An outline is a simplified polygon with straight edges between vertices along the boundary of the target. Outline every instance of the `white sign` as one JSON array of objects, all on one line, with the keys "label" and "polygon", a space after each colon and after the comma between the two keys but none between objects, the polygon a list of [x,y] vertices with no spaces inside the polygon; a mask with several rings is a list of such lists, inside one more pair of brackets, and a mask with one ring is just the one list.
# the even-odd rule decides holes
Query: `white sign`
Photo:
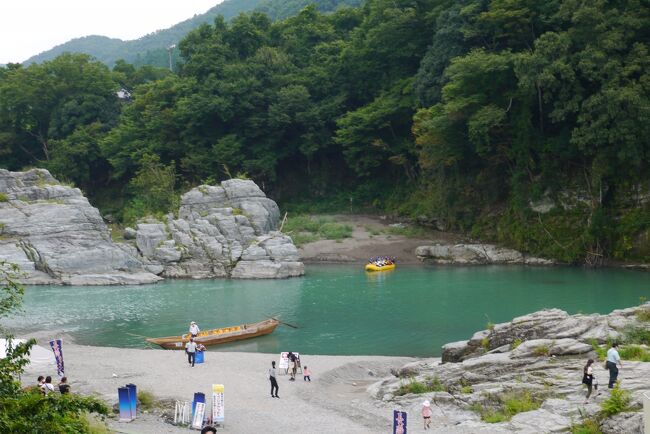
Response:
[{"label": "white sign", "polygon": [[225,418],[224,388],[224,385],[220,384],[213,384],[212,389],[212,418],[214,423],[220,422],[223,423]]},{"label": "white sign", "polygon": [[192,424],[192,428],[198,429],[202,429],[205,412],[205,403],[199,402],[196,403],[196,404],[194,416]]},{"label": "white sign", "polygon": [[287,370],[289,366],[288,352],[281,352],[280,357],[279,365],[279,369],[282,369]]}]

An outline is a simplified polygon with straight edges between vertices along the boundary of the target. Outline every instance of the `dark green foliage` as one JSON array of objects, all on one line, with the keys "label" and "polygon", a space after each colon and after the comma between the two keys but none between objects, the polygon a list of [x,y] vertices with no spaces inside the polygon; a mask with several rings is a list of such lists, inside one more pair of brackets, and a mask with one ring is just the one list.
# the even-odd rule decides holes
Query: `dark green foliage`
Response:
[{"label": "dark green foliage", "polygon": [[601,414],[605,417],[610,417],[621,412],[629,410],[629,406],[631,401],[631,397],[630,392],[620,388],[620,382],[615,385],[615,386],[610,392],[610,396],[601,403]]},{"label": "dark green foliage", "polygon": [[[133,218],[147,212],[165,212],[171,203],[152,205],[132,180],[141,173],[146,155],[158,157],[160,166],[174,169],[175,183],[162,189],[172,191],[243,174],[293,211],[359,211],[371,208],[409,216],[434,218],[448,228],[569,263],[602,264],[606,259],[646,261],[650,260],[650,125],[647,121],[650,102],[650,9],[645,1],[509,0],[368,0],[359,8],[338,7],[356,2],[319,1],[306,7],[302,0],[274,1],[265,5],[251,0],[241,8],[274,11],[271,17],[261,12],[188,21],[174,56],[175,73],[147,66],[117,61],[112,72],[83,56],[65,55],[46,65],[0,67],[0,150],[2,165],[16,170],[26,165],[44,165],[60,177],[73,181],[111,212]],[[132,101],[119,103],[113,93],[122,86],[133,91]],[[164,47],[156,46],[148,54],[157,65],[166,62]],[[172,35],[161,31],[152,38]],[[217,8],[232,7],[228,1]]]}]

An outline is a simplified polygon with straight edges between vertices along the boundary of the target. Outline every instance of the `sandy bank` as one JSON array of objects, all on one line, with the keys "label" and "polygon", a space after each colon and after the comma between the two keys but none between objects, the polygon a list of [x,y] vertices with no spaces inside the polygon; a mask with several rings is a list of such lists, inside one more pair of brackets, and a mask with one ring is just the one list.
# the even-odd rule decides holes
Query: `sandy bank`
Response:
[{"label": "sandy bank", "polygon": [[439,243],[454,243],[459,242],[463,239],[455,234],[431,230],[422,232],[423,236],[414,238],[390,233],[390,221],[371,215],[348,215],[343,214],[330,216],[338,223],[352,226],[352,237],[339,240],[321,240],[305,244],[298,249],[301,259],[306,263],[365,263],[371,257],[382,255],[396,257],[399,264],[417,264],[422,263],[415,254],[415,250],[418,246]]},{"label": "sandy bank", "polygon": [[[390,370],[416,359],[396,357],[364,356],[302,356],[302,362],[313,370],[312,383],[304,382],[300,374],[294,383],[285,375],[278,377],[280,399],[271,398],[267,372],[272,360],[278,360],[278,355],[250,353],[207,352],[205,363],[191,368],[188,364],[184,352],[84,346],[64,343],[66,373],[75,393],[98,395],[111,404],[117,403],[117,388],[127,383],[135,383],[139,389],[152,392],[156,398],[165,399],[191,400],[194,392],[208,393],[213,383],[225,384],[225,428],[218,432],[245,433],[377,433],[390,431],[391,409],[370,398],[366,390],[367,386],[390,374]],[[187,432],[187,428],[178,428],[162,422],[156,417],[149,415],[127,424],[110,420],[109,425],[118,432],[133,433],[166,433]],[[52,364],[48,368],[29,366],[23,378],[26,384],[33,383],[38,375],[56,375],[55,368]]]}]

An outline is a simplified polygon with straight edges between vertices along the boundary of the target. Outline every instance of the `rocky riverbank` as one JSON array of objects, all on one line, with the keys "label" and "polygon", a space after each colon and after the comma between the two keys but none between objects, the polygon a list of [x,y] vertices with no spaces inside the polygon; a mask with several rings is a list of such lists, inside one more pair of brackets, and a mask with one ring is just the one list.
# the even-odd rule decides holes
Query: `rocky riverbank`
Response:
[{"label": "rocky riverbank", "polygon": [[515,250],[490,244],[481,244],[477,243],[469,244],[447,244],[435,243],[437,244],[426,246],[418,246],[415,251],[416,256],[422,261],[439,264],[515,264],[538,265],[551,265],[555,262],[548,259],[529,256]]},{"label": "rocky riverbank", "polygon": [[279,221],[279,208],[251,180],[226,180],[219,186],[200,186],[183,195],[178,219],[169,214],[163,222],[153,221],[144,222],[125,236],[134,240],[123,243],[113,242],[110,232],[98,210],[91,205],[79,189],[60,184],[46,169],[35,169],[25,172],[11,172],[0,169],[0,260],[19,265],[22,283],[36,284],[97,285],[154,283],[165,277],[209,278],[216,277],[249,278],[281,278],[302,275],[304,269],[291,238],[276,231]]},{"label": "rocky riverbank", "polygon": [[[604,434],[643,433],[641,408],[644,392],[650,391],[650,362],[625,360],[619,376],[621,388],[631,396],[626,411],[609,417],[602,416],[600,403],[611,395],[606,387],[608,376],[600,361],[595,364],[595,376],[599,380],[603,393],[584,405],[585,390],[581,383],[583,366],[588,358],[598,359],[596,348],[602,353],[606,347],[605,342],[613,340],[638,341],[637,352],[648,352],[650,302],[640,307],[614,311],[608,315],[570,315],[558,309],[545,310],[517,318],[507,323],[490,325],[488,329],[476,333],[468,340],[444,345],[442,361],[426,360],[411,363],[394,372],[394,377],[375,384],[368,391],[378,399],[408,409],[415,418],[424,398],[433,402],[434,421],[442,421],[448,428],[432,431],[451,433],[502,433],[506,432],[539,433],[564,432],[586,420],[596,424]],[[504,408],[509,405],[513,408],[528,406],[527,411],[510,413]]]}]

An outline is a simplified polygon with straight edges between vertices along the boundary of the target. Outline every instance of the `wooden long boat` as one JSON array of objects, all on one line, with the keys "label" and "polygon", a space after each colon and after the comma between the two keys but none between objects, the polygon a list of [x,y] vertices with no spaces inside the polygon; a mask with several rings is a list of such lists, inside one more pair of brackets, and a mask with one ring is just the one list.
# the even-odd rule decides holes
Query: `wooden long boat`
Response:
[{"label": "wooden long boat", "polygon": [[[194,340],[198,344],[202,344],[206,346],[219,344],[261,336],[272,333],[280,322],[274,318],[255,323],[250,323],[234,326],[201,331]],[[181,336],[174,336],[155,338],[147,338],[146,341],[160,346],[167,349],[185,350],[185,345],[189,340],[189,333]]]}]

